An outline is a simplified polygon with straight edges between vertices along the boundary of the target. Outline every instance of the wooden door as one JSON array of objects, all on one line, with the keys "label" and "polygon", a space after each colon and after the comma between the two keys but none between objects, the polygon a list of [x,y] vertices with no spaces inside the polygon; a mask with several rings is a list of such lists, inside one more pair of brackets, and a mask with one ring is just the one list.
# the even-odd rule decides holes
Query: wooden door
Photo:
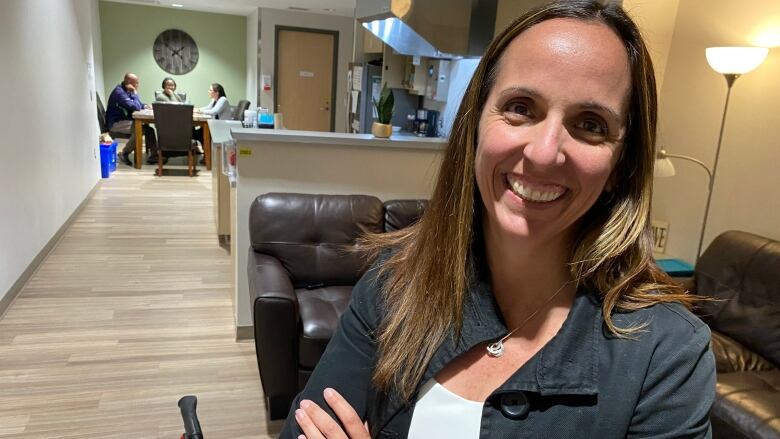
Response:
[{"label": "wooden door", "polygon": [[333,32],[300,29],[276,28],[276,78],[275,111],[283,114],[284,125],[286,129],[320,131],[333,131],[335,123],[333,107],[335,96],[335,70],[337,54],[337,33]]}]

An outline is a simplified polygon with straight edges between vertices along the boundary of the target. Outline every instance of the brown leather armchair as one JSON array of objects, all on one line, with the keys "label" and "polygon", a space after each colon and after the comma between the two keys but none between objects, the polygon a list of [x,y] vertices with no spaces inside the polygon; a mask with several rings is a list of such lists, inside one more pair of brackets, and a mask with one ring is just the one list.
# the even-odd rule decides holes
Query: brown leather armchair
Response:
[{"label": "brown leather armchair", "polygon": [[255,346],[269,420],[287,417],[291,402],[307,381],[335,330],[351,296],[352,288],[368,267],[360,255],[349,251],[358,236],[367,232],[378,233],[400,229],[414,223],[422,214],[427,202],[420,200],[396,200],[383,203],[378,198],[364,195],[317,195],[271,193],[258,196],[250,208],[250,241],[248,268],[249,287],[252,297]]},{"label": "brown leather armchair", "polygon": [[712,330],[712,349],[716,359],[717,377],[716,398],[711,411],[714,438],[740,439],[745,438],[780,438],[780,342],[780,242],[744,232],[728,231],[718,236],[709,246],[696,264],[694,275],[688,285],[693,292],[720,300],[701,302],[696,311]]}]

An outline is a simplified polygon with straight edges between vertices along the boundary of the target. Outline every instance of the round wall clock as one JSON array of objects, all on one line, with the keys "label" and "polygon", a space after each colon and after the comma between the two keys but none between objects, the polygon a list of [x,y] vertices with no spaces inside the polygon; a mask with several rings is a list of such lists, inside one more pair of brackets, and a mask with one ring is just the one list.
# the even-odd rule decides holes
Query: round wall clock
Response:
[{"label": "round wall clock", "polygon": [[194,69],[198,61],[199,55],[197,46],[193,38],[184,31],[176,29],[168,29],[159,34],[155,40],[153,46],[153,56],[160,68],[169,73],[179,75],[187,73]]}]

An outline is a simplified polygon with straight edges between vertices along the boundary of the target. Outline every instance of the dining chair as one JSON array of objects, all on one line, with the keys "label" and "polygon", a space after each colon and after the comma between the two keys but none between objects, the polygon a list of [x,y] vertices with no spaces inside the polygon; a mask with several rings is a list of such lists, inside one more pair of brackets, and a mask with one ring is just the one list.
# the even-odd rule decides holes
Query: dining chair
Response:
[{"label": "dining chair", "polygon": [[173,104],[161,102],[154,102],[153,107],[158,143],[157,161],[159,166],[154,175],[163,176],[163,158],[186,155],[188,159],[188,174],[191,178],[196,172],[195,163],[195,153],[197,149],[197,142],[192,139],[193,105],[181,104]]},{"label": "dining chair", "polygon": [[100,132],[103,133],[109,133],[110,136],[115,139],[118,138],[123,138],[128,139],[131,135],[128,133],[119,132],[110,130],[107,125],[106,116],[106,111],[101,99],[98,93],[96,93],[97,114]]},{"label": "dining chair", "polygon": [[244,111],[248,109],[251,104],[249,100],[240,100],[236,106],[233,112],[232,117],[233,120],[243,120]]}]

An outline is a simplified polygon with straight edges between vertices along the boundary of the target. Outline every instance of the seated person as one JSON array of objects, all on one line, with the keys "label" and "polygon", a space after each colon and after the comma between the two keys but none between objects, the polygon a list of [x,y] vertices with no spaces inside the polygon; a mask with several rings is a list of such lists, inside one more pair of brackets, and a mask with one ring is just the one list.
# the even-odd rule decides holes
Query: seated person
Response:
[{"label": "seated person", "polygon": [[210,115],[216,119],[227,120],[231,120],[232,118],[231,108],[226,96],[225,90],[221,84],[217,83],[212,83],[208,90],[208,94],[211,100],[210,104],[204,107],[196,108],[196,112]]},{"label": "seated person", "polygon": [[186,101],[185,95],[175,92],[177,87],[176,83],[174,79],[170,77],[166,77],[162,82],[162,92],[156,92],[156,101],[160,102],[181,103],[185,103]]},{"label": "seated person", "polygon": [[[142,103],[137,93],[138,88],[140,84],[138,76],[129,72],[124,75],[123,81],[113,89],[108,99],[106,113],[106,123],[110,130],[126,134],[130,136],[119,156],[121,162],[129,166],[133,166],[128,155],[135,150],[135,131],[133,127],[133,121],[132,112],[151,107]],[[143,133],[145,137],[148,150],[148,164],[156,164],[157,148],[155,130],[148,125],[143,125]],[[139,161],[139,156],[134,158]]]},{"label": "seated person", "polygon": [[[211,100],[210,104],[204,107],[195,108],[195,112],[198,113],[210,115],[216,119],[227,120],[232,120],[232,111],[229,103],[226,97],[225,91],[222,85],[218,83],[212,83],[208,90],[208,94]],[[203,131],[198,127],[193,130],[193,139],[199,141],[202,146],[203,144]],[[205,159],[202,159],[200,163],[205,164]]]}]

